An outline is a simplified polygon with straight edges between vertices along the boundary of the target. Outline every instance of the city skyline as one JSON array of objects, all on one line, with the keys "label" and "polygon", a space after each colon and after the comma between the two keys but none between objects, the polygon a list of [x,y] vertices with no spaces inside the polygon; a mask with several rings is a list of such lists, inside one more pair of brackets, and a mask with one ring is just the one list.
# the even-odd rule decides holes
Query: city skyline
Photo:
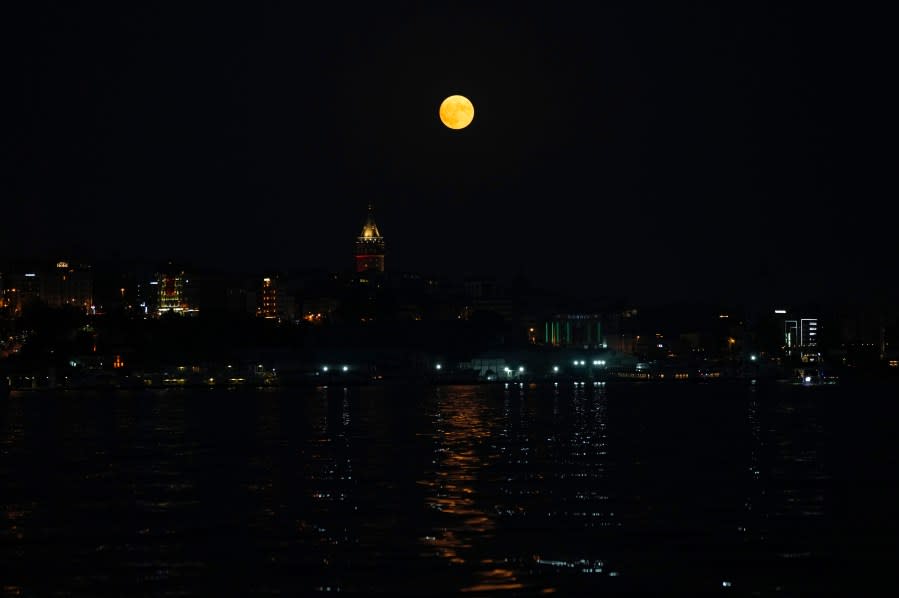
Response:
[{"label": "city skyline", "polygon": [[896,386],[899,381],[899,281],[895,269],[891,135],[894,128],[892,18],[850,4],[485,2],[85,3],[48,1],[9,3],[2,17],[0,147],[0,550],[4,594],[15,595],[210,596],[331,593],[575,595],[664,594],[800,595],[833,592],[865,596],[893,583],[899,495]]},{"label": "city skyline", "polygon": [[[117,255],[98,256],[90,251],[53,250],[23,258],[0,258],[0,291],[6,275],[6,287],[37,272],[53,274],[71,268],[72,272],[81,271],[99,278],[102,286],[109,286],[113,280],[125,277],[132,284],[146,284],[169,272],[180,272],[187,276],[217,277],[237,288],[252,281],[251,286],[271,276],[284,276],[297,280],[319,276],[337,277],[345,283],[356,277],[368,284],[368,273],[397,280],[408,277],[431,279],[446,288],[463,285],[471,281],[489,281],[507,295],[520,291],[555,296],[558,301],[586,305],[600,305],[616,309],[627,305],[657,307],[695,304],[713,310],[719,307],[746,309],[752,312],[768,312],[773,306],[795,305],[815,310],[849,306],[872,313],[885,310],[892,303],[888,286],[870,287],[869,292],[841,294],[804,294],[794,285],[778,292],[770,288],[739,296],[712,293],[701,297],[672,293],[653,295],[641,293],[639,288],[598,287],[587,284],[557,285],[553,279],[545,280],[523,271],[490,271],[485,268],[449,271],[432,268],[416,271],[396,267],[395,262],[405,262],[390,250],[376,222],[373,202],[369,201],[363,218],[346,217],[362,222],[361,231],[343,244],[342,264],[330,269],[323,264],[336,261],[333,256],[315,263],[280,265],[274,260],[248,264],[211,264],[186,256],[148,257]],[[113,291],[118,295],[117,282]]]},{"label": "city skyline", "polygon": [[[878,37],[857,34],[866,18],[821,6],[812,11],[769,5],[738,8],[602,8],[595,16],[530,4],[516,7],[463,5],[450,14],[418,5],[388,12],[368,7],[346,14],[327,8],[260,10],[236,7],[162,9],[48,6],[22,13],[11,56],[19,57],[9,75],[15,108],[10,112],[9,175],[5,179],[4,258],[81,254],[95,262],[106,258],[183,259],[204,267],[251,269],[258,267],[342,269],[366,205],[373,201],[390,242],[391,268],[454,275],[497,272],[523,275],[568,291],[654,298],[734,300],[789,294],[796,300],[896,293],[896,282],[881,274],[889,261],[889,224],[875,217],[879,172],[865,128],[885,97],[877,93]],[[444,96],[467,93],[478,110],[474,124],[462,131],[446,130],[436,112]]]}]

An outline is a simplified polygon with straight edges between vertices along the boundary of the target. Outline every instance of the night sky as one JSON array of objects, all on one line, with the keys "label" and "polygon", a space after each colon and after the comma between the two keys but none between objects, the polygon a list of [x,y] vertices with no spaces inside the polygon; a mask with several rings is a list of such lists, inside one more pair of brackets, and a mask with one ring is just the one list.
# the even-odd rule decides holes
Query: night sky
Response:
[{"label": "night sky", "polygon": [[[440,274],[522,274],[542,286],[633,298],[816,299],[894,289],[892,221],[883,202],[895,200],[895,188],[882,186],[894,158],[879,149],[890,123],[881,117],[895,68],[889,67],[885,16],[811,5],[802,8],[748,1],[738,8],[668,2],[612,7],[443,2],[417,5],[328,3],[327,7],[210,4],[202,6],[79,6],[39,4],[2,20],[5,92],[2,193],[1,257],[176,258],[200,266],[227,269],[351,268],[353,244],[371,200],[388,246],[388,268]],[[475,104],[475,121],[467,130],[450,131],[436,117],[440,101],[452,93],[466,94]]]}]

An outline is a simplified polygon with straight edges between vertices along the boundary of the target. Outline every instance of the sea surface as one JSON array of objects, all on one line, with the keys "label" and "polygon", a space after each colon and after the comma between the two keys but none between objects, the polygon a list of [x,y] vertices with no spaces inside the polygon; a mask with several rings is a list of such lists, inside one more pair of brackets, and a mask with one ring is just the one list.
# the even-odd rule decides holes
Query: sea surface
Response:
[{"label": "sea surface", "polygon": [[206,389],[117,392],[15,392],[0,404],[0,596],[269,596],[321,592],[573,594],[643,591],[732,595],[893,594],[899,567],[899,461],[897,387],[875,385],[812,387],[718,383],[631,383],[605,386],[392,386],[249,390]]}]

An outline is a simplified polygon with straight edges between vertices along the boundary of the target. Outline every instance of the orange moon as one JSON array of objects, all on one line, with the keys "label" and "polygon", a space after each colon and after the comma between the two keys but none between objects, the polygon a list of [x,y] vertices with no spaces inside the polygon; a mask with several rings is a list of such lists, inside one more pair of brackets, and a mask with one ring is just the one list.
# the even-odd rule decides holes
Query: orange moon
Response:
[{"label": "orange moon", "polygon": [[439,109],[439,117],[443,124],[449,128],[456,130],[463,129],[471,124],[474,116],[474,109],[473,105],[469,99],[461,95],[452,95],[443,100]]}]

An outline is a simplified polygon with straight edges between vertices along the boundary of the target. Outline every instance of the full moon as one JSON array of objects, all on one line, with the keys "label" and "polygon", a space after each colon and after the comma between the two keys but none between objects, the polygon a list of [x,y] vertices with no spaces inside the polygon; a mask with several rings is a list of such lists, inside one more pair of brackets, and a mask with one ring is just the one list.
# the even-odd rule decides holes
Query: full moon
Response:
[{"label": "full moon", "polygon": [[470,100],[464,96],[458,95],[452,95],[443,100],[439,109],[439,116],[444,125],[451,129],[457,130],[465,128],[472,122],[474,115],[474,107]]}]

